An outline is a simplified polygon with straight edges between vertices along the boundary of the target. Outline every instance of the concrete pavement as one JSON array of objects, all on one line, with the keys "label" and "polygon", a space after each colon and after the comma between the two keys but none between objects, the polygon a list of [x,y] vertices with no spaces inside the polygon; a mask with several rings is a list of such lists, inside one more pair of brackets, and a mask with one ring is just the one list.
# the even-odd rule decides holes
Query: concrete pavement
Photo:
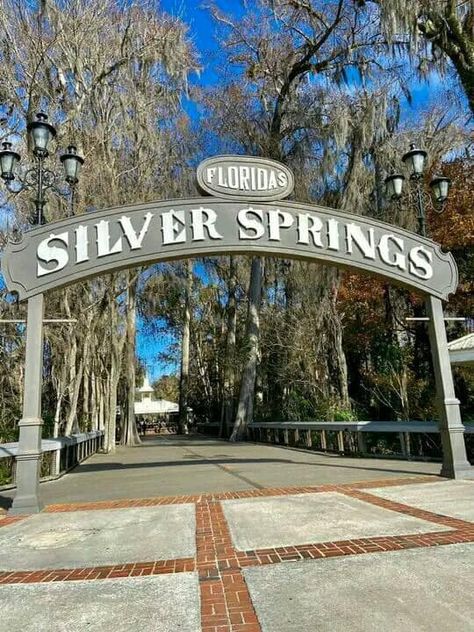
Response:
[{"label": "concrete pavement", "polygon": [[[110,456],[96,456],[59,481],[42,485],[43,496],[52,503],[42,513],[27,517],[0,517],[0,629],[17,632],[123,632],[137,629],[146,632],[291,632],[327,631],[370,632],[386,629],[397,632],[461,632],[474,630],[474,572],[474,482],[445,481],[435,475],[438,465],[387,461],[350,459],[247,444],[231,445],[209,439],[166,439]],[[169,488],[171,496],[159,493]]]},{"label": "concrete pavement", "polygon": [[[114,455],[94,455],[60,480],[41,484],[41,496],[46,504],[61,502],[76,502],[221,492],[295,485],[317,485],[413,476],[419,474],[438,475],[440,464],[391,460],[349,458],[335,455],[287,449],[281,447],[246,443],[234,443],[192,436],[149,438],[140,446],[135,448],[118,447]],[[8,505],[13,492],[4,493],[3,505]]]}]

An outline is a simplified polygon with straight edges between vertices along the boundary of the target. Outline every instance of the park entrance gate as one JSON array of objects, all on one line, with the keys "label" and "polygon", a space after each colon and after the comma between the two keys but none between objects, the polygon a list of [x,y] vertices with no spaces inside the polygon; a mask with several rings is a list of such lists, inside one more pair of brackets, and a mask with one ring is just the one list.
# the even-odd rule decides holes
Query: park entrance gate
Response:
[{"label": "park entrance gate", "polygon": [[321,262],[374,274],[423,294],[426,303],[439,409],[439,425],[443,450],[442,475],[451,478],[471,478],[474,470],[467,461],[459,404],[455,396],[441,301],[456,290],[458,277],[454,259],[431,240],[382,222],[331,209],[284,200],[291,194],[294,184],[293,175],[288,168],[274,161],[244,156],[222,156],[207,159],[199,166],[197,175],[199,186],[207,195],[191,199],[178,199],[114,208],[81,215],[38,227],[26,232],[19,243],[9,242],[5,250],[2,270],[8,289],[17,292],[21,300],[28,299],[24,397],[17,460],[17,492],[11,509],[12,513],[40,512],[39,469],[41,454],[44,293],[112,271],[163,261],[230,254],[263,255]]}]

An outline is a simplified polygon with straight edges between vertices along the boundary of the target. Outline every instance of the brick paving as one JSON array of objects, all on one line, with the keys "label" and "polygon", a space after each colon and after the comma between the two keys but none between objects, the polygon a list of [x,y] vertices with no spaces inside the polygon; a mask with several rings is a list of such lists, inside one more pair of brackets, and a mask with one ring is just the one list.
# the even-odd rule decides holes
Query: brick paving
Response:
[{"label": "brick paving", "polygon": [[[127,564],[68,569],[11,571],[0,572],[0,584],[5,584],[111,580],[115,578],[148,576],[173,573],[198,572],[202,632],[258,632],[261,628],[241,569],[251,567],[318,559],[474,542],[474,523],[420,509],[371,494],[369,489],[434,482],[432,476],[420,476],[411,478],[393,479],[344,484],[247,490],[235,492],[68,504],[57,504],[46,507],[45,512],[92,511],[96,510],[194,503],[196,516],[196,554],[194,558],[162,560],[145,560]],[[415,517],[451,529],[438,532],[364,538],[242,551],[236,549],[220,501],[283,496],[319,492],[336,492],[391,511]],[[27,517],[0,516],[0,527],[11,525]]]}]

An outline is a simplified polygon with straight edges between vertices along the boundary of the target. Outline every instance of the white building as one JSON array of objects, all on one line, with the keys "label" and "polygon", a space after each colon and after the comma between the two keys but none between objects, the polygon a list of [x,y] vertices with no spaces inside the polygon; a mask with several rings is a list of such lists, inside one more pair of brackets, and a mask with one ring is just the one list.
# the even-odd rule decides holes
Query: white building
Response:
[{"label": "white building", "polygon": [[144,385],[136,391],[139,395],[139,400],[135,402],[134,408],[136,416],[157,416],[164,417],[170,414],[179,412],[179,404],[163,399],[153,399],[153,389],[149,381],[148,376],[145,376]]}]

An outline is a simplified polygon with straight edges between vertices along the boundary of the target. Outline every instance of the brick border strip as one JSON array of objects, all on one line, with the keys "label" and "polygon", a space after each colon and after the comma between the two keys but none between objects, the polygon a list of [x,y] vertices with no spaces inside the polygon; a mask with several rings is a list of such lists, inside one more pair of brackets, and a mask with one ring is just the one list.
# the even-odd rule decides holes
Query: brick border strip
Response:
[{"label": "brick border strip", "polygon": [[474,523],[465,520],[436,513],[418,508],[395,501],[390,500],[361,490],[348,488],[339,488],[336,492],[388,510],[422,519],[422,520],[438,524],[457,530],[461,530],[474,528]]},{"label": "brick border strip", "polygon": [[[208,493],[194,495],[172,496],[165,496],[150,498],[109,500],[92,502],[50,504],[43,510],[47,513],[94,510],[131,508],[183,504],[196,504],[202,502],[214,502],[228,500],[234,500],[311,493],[336,492],[345,489],[366,489],[378,487],[390,487],[394,486],[442,482],[447,480],[436,475],[421,475],[414,477],[384,479],[373,481],[363,481],[339,485],[335,484],[329,484],[313,486],[297,486],[246,490],[231,492]],[[2,522],[0,517],[0,526]]]},{"label": "brick border strip", "polygon": [[369,553],[395,551],[414,548],[425,548],[436,546],[474,542],[474,527],[469,531],[448,531],[409,535],[395,536],[380,536],[363,539],[359,539],[300,545],[252,550],[238,553],[240,567],[259,566],[287,562],[302,561],[306,559],[317,559]]},{"label": "brick border strip", "polygon": [[164,574],[170,574],[194,571],[196,567],[195,558],[180,558],[178,559],[132,563],[120,565],[113,565],[64,569],[58,569],[23,571],[8,571],[0,572],[0,584],[33,583],[46,583],[62,581],[94,580],[119,578]]},{"label": "brick border strip", "polygon": [[204,501],[196,503],[196,538],[197,568],[199,575],[202,632],[262,632],[244,577],[241,572],[238,555],[233,545],[228,525],[220,501]]}]

